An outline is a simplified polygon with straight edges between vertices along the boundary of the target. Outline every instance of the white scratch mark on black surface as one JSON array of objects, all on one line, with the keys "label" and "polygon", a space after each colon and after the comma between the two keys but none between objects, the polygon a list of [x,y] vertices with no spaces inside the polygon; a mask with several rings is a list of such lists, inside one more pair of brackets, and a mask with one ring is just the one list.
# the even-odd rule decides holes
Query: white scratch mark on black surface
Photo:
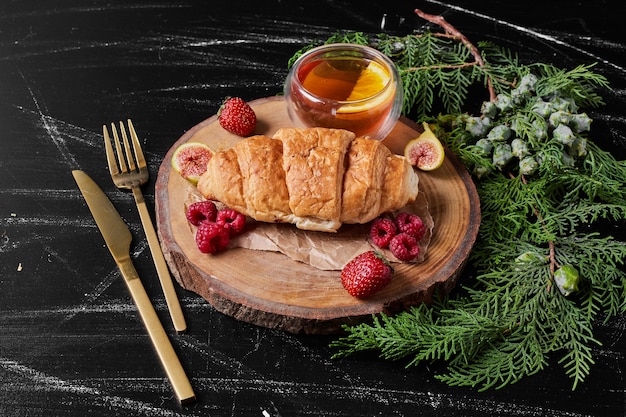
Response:
[{"label": "white scratch mark on black surface", "polygon": [[65,216],[31,217],[19,217],[8,217],[2,220],[3,224],[15,226],[27,226],[50,227],[70,227],[74,228],[95,227],[95,223],[79,218],[69,218]]},{"label": "white scratch mark on black surface", "polygon": [[[114,282],[122,276],[117,266],[106,275],[104,279],[97,283],[90,292],[85,294],[81,303],[75,310],[66,315],[63,321],[64,322],[71,320],[74,316],[80,312],[85,312],[88,306],[95,302],[110,286]],[[136,250],[131,253],[131,258],[135,259],[144,252],[148,245],[146,239],[138,243]],[[117,307],[126,310],[127,306],[123,305]],[[132,310],[136,311],[137,309],[133,303]],[[112,258],[110,263],[113,263]],[[145,277],[141,277],[140,278],[145,279]],[[107,307],[114,307],[111,305]]]},{"label": "white scratch mark on black surface", "polygon": [[[68,317],[78,314],[128,313],[137,311],[136,307],[133,303],[126,300],[118,299],[114,299],[102,304],[80,305],[50,309],[27,310],[15,311],[1,311],[3,321],[10,319],[16,320],[22,318],[48,318],[54,316],[64,316]],[[87,298],[92,294],[86,294]]]},{"label": "white scratch mark on black surface", "polygon": [[237,377],[244,378],[252,378],[259,379],[262,377],[259,373],[245,365],[240,361],[220,351],[215,349],[208,344],[191,337],[184,337],[179,339],[180,346],[200,354],[208,361],[209,365],[215,365],[234,373]]},{"label": "white scratch mark on black surface", "polygon": [[621,72],[626,73],[626,68],[625,68],[614,63],[597,55],[550,35],[533,30],[529,28],[512,23],[487,15],[458,6],[435,0],[426,0],[427,2],[444,6],[450,9],[484,19],[516,30],[520,32],[525,33],[530,36],[547,41],[551,43],[559,45],[575,51],[594,59]]},{"label": "white scratch mark on black surface", "polygon": [[36,112],[23,106],[15,105],[14,107],[25,114],[40,118],[45,123],[48,125],[54,125],[59,134],[65,136],[73,142],[78,143],[95,148],[103,147],[103,141],[101,135],[75,125],[63,121],[44,114],[39,111]]},{"label": "white scratch mark on black surface", "polygon": [[[16,382],[10,377],[8,382],[3,380],[0,385],[5,393],[15,390],[22,390],[27,389],[34,392],[38,391],[49,392],[63,392],[78,396],[77,401],[86,405],[101,407],[106,409],[123,410],[134,413],[131,415],[139,415],[168,417],[183,416],[178,412],[157,407],[151,404],[124,397],[109,395],[99,389],[88,386],[82,383],[51,376],[27,366],[6,358],[0,358],[0,369],[15,375],[23,381]],[[133,380],[134,389],[140,380]]]},{"label": "white scratch mark on black surface", "polygon": [[521,404],[470,398],[462,396],[430,392],[421,392],[413,390],[398,390],[361,386],[347,387],[342,385],[326,383],[321,384],[313,383],[260,379],[216,378],[194,378],[194,384],[201,390],[224,394],[246,390],[269,395],[278,394],[284,398],[306,398],[311,401],[317,400],[322,401],[331,394],[334,401],[361,401],[385,405],[408,404],[425,409],[438,410],[455,410],[461,412],[465,410],[481,410],[487,413],[501,413],[506,410],[508,416],[535,416],[558,415],[564,417],[584,417],[584,414],[573,412],[564,412],[542,407],[526,406]]},{"label": "white scratch mark on black surface", "polygon": [[[131,10],[154,9],[165,9],[186,8],[191,6],[184,5],[164,4],[152,3],[154,4],[126,4],[122,5],[108,4],[104,6],[70,7],[66,8],[57,8],[56,6],[50,9],[43,8],[44,3],[32,11],[20,13],[12,13],[5,16],[8,18],[14,19],[18,17],[34,17],[49,16],[61,14],[76,14],[81,13],[106,12],[117,10]],[[0,16],[0,21],[4,16]]]},{"label": "white scratch mark on black surface", "polygon": [[29,92],[30,97],[36,108],[40,118],[42,128],[46,131],[49,137],[59,152],[61,158],[69,168],[76,168],[80,166],[68,148],[66,143],[53,120],[45,115],[46,111],[45,104],[41,103],[24,74],[18,69],[18,71],[26,86]]}]

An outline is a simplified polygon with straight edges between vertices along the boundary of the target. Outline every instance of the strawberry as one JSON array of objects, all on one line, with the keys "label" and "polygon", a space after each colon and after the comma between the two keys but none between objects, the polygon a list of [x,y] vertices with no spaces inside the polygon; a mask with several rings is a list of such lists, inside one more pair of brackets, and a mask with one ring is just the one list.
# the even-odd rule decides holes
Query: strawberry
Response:
[{"label": "strawberry", "polygon": [[226,99],[218,111],[218,120],[221,127],[230,132],[240,136],[248,136],[252,134],[256,126],[257,121],[255,112],[244,100],[238,97],[233,97]]},{"label": "strawberry", "polygon": [[390,264],[380,253],[373,251],[368,251],[357,256],[345,265],[341,273],[342,286],[353,296],[359,298],[365,298],[370,296],[377,292],[390,283],[393,275],[393,269]]}]

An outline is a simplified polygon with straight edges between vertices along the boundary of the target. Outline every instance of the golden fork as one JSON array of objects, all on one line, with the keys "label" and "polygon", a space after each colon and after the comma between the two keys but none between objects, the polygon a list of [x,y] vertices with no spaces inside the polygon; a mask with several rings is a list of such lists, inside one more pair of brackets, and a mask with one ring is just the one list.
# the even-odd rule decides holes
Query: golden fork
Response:
[{"label": "golden fork", "polygon": [[103,124],[103,132],[108,165],[111,176],[115,185],[119,188],[132,190],[149,246],[174,326],[178,333],[186,331],[186,322],[166,263],[144,198],[140,187],[148,181],[149,171],[136,133],[132,121],[128,119],[128,127],[132,143],[132,148],[123,122],[119,122],[122,141],[120,139],[115,124],[110,123],[115,145],[115,152],[113,149],[107,126]]}]

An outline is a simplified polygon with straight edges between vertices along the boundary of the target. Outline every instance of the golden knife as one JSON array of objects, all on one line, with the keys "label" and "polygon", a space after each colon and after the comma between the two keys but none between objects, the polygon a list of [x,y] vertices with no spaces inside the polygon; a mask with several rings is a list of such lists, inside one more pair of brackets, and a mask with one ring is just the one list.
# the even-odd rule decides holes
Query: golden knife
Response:
[{"label": "golden knife", "polygon": [[94,181],[82,171],[75,169],[72,173],[80,190],[113,257],[122,274],[147,330],[177,397],[182,404],[187,404],[195,400],[195,395],[188,378],[158,317],[134,266],[130,257],[130,245],[132,237],[129,229],[109,199]]}]

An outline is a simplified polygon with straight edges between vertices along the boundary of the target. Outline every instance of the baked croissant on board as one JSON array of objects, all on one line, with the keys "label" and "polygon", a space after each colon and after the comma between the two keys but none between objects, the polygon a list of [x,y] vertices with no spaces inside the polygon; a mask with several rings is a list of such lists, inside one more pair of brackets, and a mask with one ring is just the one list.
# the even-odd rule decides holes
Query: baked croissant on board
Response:
[{"label": "baked croissant on board", "polygon": [[339,129],[317,128],[284,128],[277,131],[272,138],[260,135],[243,139],[227,150],[216,152],[208,162],[206,172],[200,177],[197,188],[205,198],[219,201],[231,208],[258,221],[293,223],[299,229],[315,231],[336,232],[342,224],[361,224],[369,222],[383,213],[397,210],[414,201],[418,193],[418,175],[405,157],[391,153],[387,147],[379,141],[355,137],[354,133]]}]

